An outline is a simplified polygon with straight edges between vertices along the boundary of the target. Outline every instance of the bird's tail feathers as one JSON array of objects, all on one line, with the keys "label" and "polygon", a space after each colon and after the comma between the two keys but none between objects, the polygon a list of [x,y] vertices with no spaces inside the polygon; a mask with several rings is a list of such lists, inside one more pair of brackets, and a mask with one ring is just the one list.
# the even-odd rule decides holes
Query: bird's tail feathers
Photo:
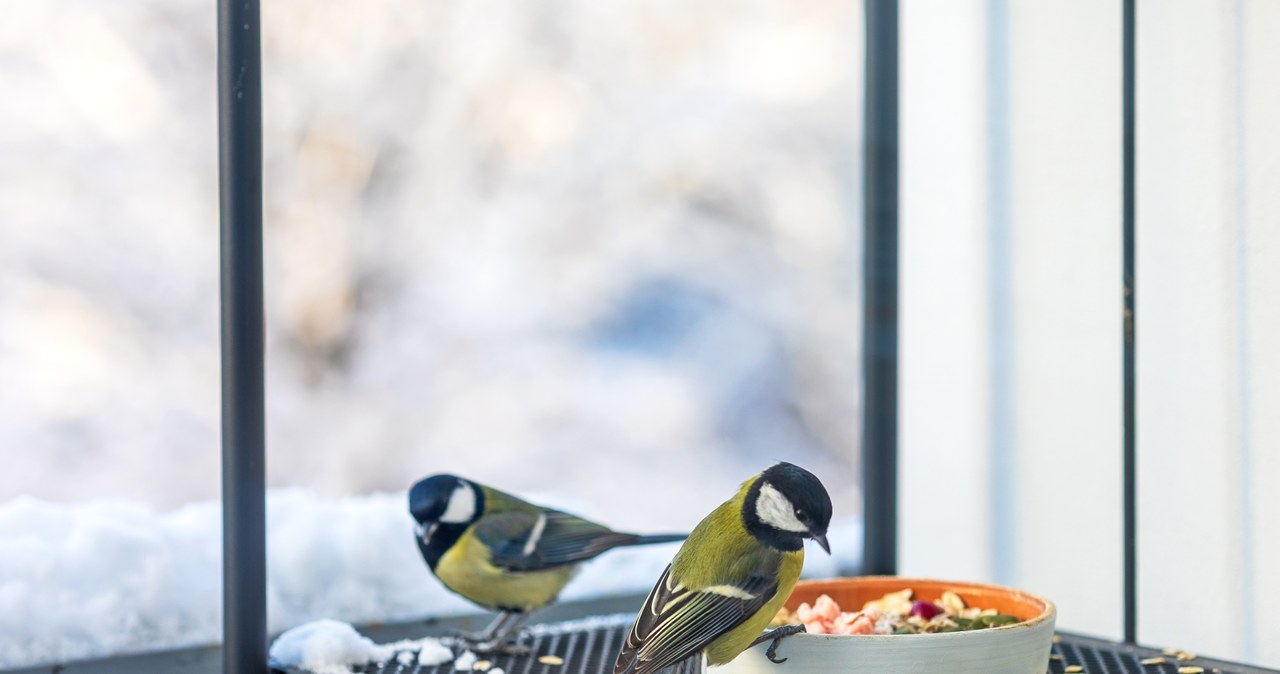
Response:
[{"label": "bird's tail feathers", "polygon": [[666,543],[681,541],[687,538],[689,534],[657,534],[653,535],[635,535],[634,539],[620,544],[623,546],[631,546]]}]

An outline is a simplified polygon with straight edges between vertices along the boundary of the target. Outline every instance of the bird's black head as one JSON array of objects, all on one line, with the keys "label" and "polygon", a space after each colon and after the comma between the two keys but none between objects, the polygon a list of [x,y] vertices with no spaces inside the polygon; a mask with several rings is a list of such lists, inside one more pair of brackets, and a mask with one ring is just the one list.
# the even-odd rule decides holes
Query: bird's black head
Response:
[{"label": "bird's black head", "polygon": [[433,569],[441,555],[457,540],[469,525],[477,520],[484,511],[484,492],[475,484],[450,474],[438,474],[423,479],[414,484],[408,495],[410,513],[417,524],[417,541],[424,556]]},{"label": "bird's black head", "polygon": [[483,494],[474,484],[453,475],[445,474],[438,474],[423,479],[414,484],[409,493],[409,511],[419,525],[426,526],[437,523],[456,524],[468,524],[477,520],[483,509]]},{"label": "bird's black head", "polygon": [[781,550],[800,550],[805,537],[812,538],[829,553],[826,535],[832,513],[831,500],[822,483],[811,473],[793,464],[781,462],[764,471],[751,486],[743,505],[742,517],[749,531],[763,542]]}]

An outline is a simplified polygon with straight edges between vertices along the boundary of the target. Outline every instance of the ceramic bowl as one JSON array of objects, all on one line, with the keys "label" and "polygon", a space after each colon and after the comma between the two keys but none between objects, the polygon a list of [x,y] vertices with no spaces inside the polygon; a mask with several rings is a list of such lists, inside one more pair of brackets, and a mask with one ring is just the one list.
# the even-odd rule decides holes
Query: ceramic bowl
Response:
[{"label": "ceramic bowl", "polygon": [[1046,673],[1057,609],[1050,601],[1016,589],[966,582],[880,576],[808,581],[799,582],[785,606],[792,611],[803,601],[812,604],[820,594],[828,594],[845,610],[859,610],[867,600],[877,599],[887,593],[912,587],[918,600],[936,600],[948,589],[960,595],[968,605],[989,608],[1018,617],[1022,622],[1007,626],[960,632],[901,635],[841,635],[797,634],[782,641],[776,653],[788,661],[775,665],[764,656],[766,644],[756,646],[714,671],[718,674],[777,674],[832,673],[921,674],[933,672],[952,674],[1042,674]]}]

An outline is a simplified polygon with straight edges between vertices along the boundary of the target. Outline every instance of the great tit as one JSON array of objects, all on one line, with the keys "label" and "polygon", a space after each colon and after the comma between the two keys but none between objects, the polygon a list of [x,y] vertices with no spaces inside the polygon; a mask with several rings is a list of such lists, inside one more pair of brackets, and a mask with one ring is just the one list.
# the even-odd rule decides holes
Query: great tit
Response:
[{"label": "great tit", "polygon": [[507,642],[523,624],[530,612],[552,603],[583,562],[615,547],[671,542],[684,539],[686,535],[641,535],[617,532],[599,524],[569,514],[535,505],[490,487],[449,474],[437,474],[418,481],[408,492],[409,510],[417,524],[416,541],[425,562],[447,589],[484,608],[500,612],[497,617],[481,634],[464,635],[478,652],[519,652],[524,650]]},{"label": "great tit", "polygon": [[708,665],[724,664],[752,645],[773,639],[768,655],[775,663],[774,652],[780,638],[803,630],[803,626],[786,626],[761,634],[793,589],[803,565],[803,539],[813,538],[829,555],[826,534],[833,508],[827,491],[812,473],[784,461],[745,481],[734,496],[714,510],[695,527],[646,599],[616,660],[614,674],[650,674],[702,652]]}]

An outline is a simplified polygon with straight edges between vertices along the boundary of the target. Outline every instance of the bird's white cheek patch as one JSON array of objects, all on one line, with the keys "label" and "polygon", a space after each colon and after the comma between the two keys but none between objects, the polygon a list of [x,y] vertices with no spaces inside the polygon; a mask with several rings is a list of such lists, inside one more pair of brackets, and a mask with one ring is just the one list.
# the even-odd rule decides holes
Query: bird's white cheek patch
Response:
[{"label": "bird's white cheek patch", "polygon": [[452,493],[446,510],[441,516],[439,521],[444,523],[459,524],[471,522],[476,513],[476,496],[473,488],[469,483],[461,482]]},{"label": "bird's white cheek patch", "polygon": [[781,530],[796,532],[806,532],[807,528],[795,515],[795,509],[791,502],[778,490],[766,482],[761,488],[756,501],[756,513],[760,520],[768,525]]}]

